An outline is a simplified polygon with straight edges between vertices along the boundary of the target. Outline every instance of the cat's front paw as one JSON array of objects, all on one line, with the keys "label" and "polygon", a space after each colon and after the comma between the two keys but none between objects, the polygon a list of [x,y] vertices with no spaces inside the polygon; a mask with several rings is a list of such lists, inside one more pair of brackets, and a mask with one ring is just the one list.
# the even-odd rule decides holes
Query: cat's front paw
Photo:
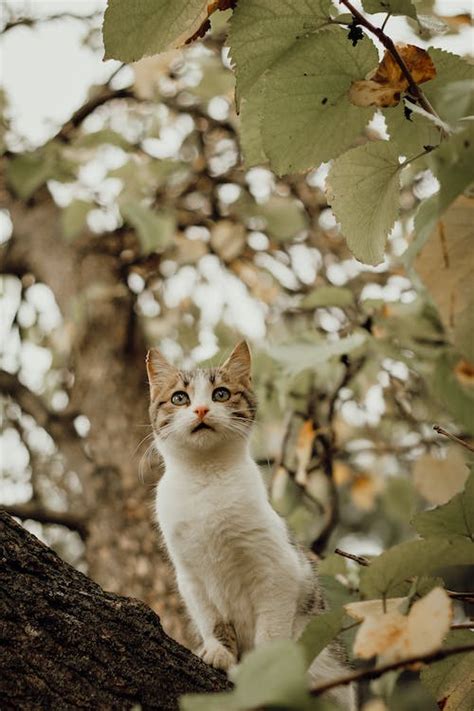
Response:
[{"label": "cat's front paw", "polygon": [[203,645],[199,651],[199,655],[203,660],[205,662],[215,668],[227,671],[237,663],[237,659],[226,647],[216,640],[207,640]]}]

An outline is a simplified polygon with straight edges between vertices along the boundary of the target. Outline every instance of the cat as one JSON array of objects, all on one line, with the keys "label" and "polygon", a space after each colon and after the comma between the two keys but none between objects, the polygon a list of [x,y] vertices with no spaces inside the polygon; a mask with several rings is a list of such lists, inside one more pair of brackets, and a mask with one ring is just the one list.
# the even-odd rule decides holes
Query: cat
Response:
[{"label": "cat", "polygon": [[[325,608],[311,561],[291,542],[285,523],[270,505],[261,474],[249,451],[249,440],[256,411],[256,400],[251,381],[251,356],[247,342],[241,341],[222,366],[217,368],[183,371],[170,364],[156,348],[149,351],[146,362],[150,389],[150,417],[156,445],[164,460],[165,470],[156,490],[156,517],[175,570],[178,588],[202,641],[199,654],[206,663],[226,671],[235,666],[245,652],[273,639],[296,639],[312,616]],[[327,680],[348,671],[337,649],[321,652],[310,668],[312,681]],[[354,689],[340,686],[331,695],[348,711],[355,708]]]}]

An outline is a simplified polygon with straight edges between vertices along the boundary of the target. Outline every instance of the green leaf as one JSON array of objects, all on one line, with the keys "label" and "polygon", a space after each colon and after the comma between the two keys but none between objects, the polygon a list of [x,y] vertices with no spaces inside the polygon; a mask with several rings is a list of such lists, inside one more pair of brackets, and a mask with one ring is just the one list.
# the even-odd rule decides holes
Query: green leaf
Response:
[{"label": "green leaf", "polygon": [[346,559],[339,555],[335,554],[329,554],[325,558],[318,562],[317,569],[319,575],[333,575],[346,574],[347,570]]},{"label": "green leaf", "polygon": [[[442,50],[430,48],[429,54],[436,67],[436,77],[423,85],[423,90],[443,121],[449,123],[453,123],[464,117],[474,113],[474,95],[472,91],[473,69],[470,64],[458,56]],[[440,134],[438,128],[428,118],[417,113],[412,113],[409,121],[404,114],[404,106],[402,102],[397,106],[383,109],[383,113],[391,139],[396,143],[400,151],[409,158],[414,156],[423,150],[423,146],[428,145],[437,146],[440,142]]]},{"label": "green leaf", "polygon": [[348,149],[370,120],[376,110],[372,107],[364,108],[355,106],[349,101],[348,94],[352,81],[362,79],[378,62],[378,55],[372,42],[367,37],[354,48],[343,29],[320,31],[316,37],[302,38],[283,58],[269,69],[265,76],[265,92],[262,131],[264,149],[274,170],[279,174],[301,171],[336,157]]},{"label": "green leaf", "polygon": [[207,0],[141,0],[138,4],[127,0],[108,0],[107,8],[105,12],[103,28],[103,36],[105,51],[104,59],[116,59],[125,62],[130,62],[179,46],[192,35],[207,16]]},{"label": "green leaf", "polygon": [[415,505],[415,493],[412,481],[410,479],[402,477],[390,477],[382,494],[381,501],[383,509],[387,516],[394,521],[406,523],[410,520],[413,514]]},{"label": "green leaf", "polygon": [[241,708],[253,708],[273,705],[297,710],[307,708],[309,697],[306,688],[306,667],[303,649],[295,642],[287,640],[277,640],[269,643],[247,654],[237,669],[235,680],[236,685],[235,696],[239,703]]},{"label": "green leaf", "polygon": [[245,195],[232,206],[233,211],[240,217],[248,223],[257,220],[262,223],[259,227],[275,239],[279,241],[285,241],[289,240],[308,228],[306,212],[300,202],[288,197],[273,196],[263,203],[257,203]]},{"label": "green leaf", "polygon": [[387,596],[397,596],[400,584],[407,578],[419,575],[426,575],[440,568],[459,565],[474,565],[474,544],[460,536],[453,536],[449,538],[441,538],[437,537],[424,540],[415,540],[402,543],[391,548],[372,561],[369,566],[363,569],[360,576],[360,591],[363,598],[371,599]]},{"label": "green leaf", "polygon": [[364,345],[367,340],[367,335],[362,332],[356,332],[351,335],[340,339],[336,341],[323,341],[314,343],[296,342],[286,345],[276,345],[269,348],[269,355],[281,364],[290,373],[298,373],[308,368],[313,369],[335,356],[340,356],[348,353]]},{"label": "green leaf", "polygon": [[262,124],[263,102],[264,98],[263,91],[249,91],[242,100],[240,106],[240,127],[239,134],[241,147],[243,154],[246,167],[250,167],[267,163],[268,161],[263,148],[262,135]]},{"label": "green leaf", "polygon": [[468,188],[474,180],[473,166],[474,162],[474,120],[469,120],[462,124],[463,128],[441,144],[439,148],[431,153],[429,157],[429,166],[440,183],[440,189],[436,196],[438,207],[438,215],[442,214],[458,195]]},{"label": "green leaf", "polygon": [[427,379],[427,383],[434,397],[444,409],[447,409],[457,422],[462,425],[465,432],[474,436],[474,421],[472,414],[474,407],[474,393],[470,387],[464,387],[459,381],[455,374],[455,368],[459,360],[457,355],[450,353],[444,353],[438,358],[433,375]]},{"label": "green leaf", "polygon": [[63,210],[61,216],[61,223],[63,235],[67,240],[71,240],[78,236],[86,224],[87,215],[94,206],[93,202],[76,199],[72,201]]},{"label": "green leaf", "polygon": [[229,43],[232,60],[235,65],[238,95],[246,97],[268,70],[281,59],[304,37],[311,36],[321,28],[329,26],[331,4],[330,0],[315,0],[310,3],[295,3],[290,0],[261,0],[257,3],[247,0],[243,0],[237,4],[230,22]]},{"label": "green leaf", "polygon": [[[434,697],[443,711],[471,711],[474,707],[474,651],[454,655],[438,662],[431,664],[422,671],[420,677],[422,682]],[[454,630],[449,634],[445,648],[456,646],[472,645],[474,640],[474,634],[467,630]]]},{"label": "green leaf", "polygon": [[[429,48],[429,54],[436,67],[436,77],[423,85],[423,90],[435,109],[439,112],[441,119],[448,122],[454,122],[467,114],[458,114],[459,105],[456,101],[447,106],[446,101],[446,91],[455,83],[465,80],[472,80],[474,75],[474,69],[472,65],[457,55],[441,49],[433,48]],[[472,112],[474,99],[471,95],[468,114]],[[446,114],[442,110],[443,105],[448,110]]]},{"label": "green leaf", "polygon": [[298,642],[304,652],[307,665],[309,665],[322,650],[338,635],[341,630],[345,613],[344,608],[339,608],[331,611],[319,614],[312,619],[305,628]]},{"label": "green leaf", "polygon": [[51,152],[39,150],[31,153],[26,153],[14,158],[8,162],[6,172],[8,182],[18,197],[25,200],[29,199],[37,189],[54,176],[56,160],[55,157]]},{"label": "green leaf", "polygon": [[161,252],[170,242],[173,236],[175,228],[175,221],[173,215],[163,212],[159,213],[138,202],[130,202],[125,204],[121,208],[121,213],[124,220],[136,229],[139,238],[144,252],[156,251]]},{"label": "green leaf", "polygon": [[366,12],[375,14],[378,13],[385,13],[389,12],[394,15],[405,15],[417,20],[417,15],[414,3],[410,0],[363,0],[363,5]]},{"label": "green leaf", "polygon": [[135,147],[119,133],[111,129],[106,128],[93,132],[80,134],[73,143],[73,148],[95,148],[98,146],[105,144],[113,145],[121,148],[126,151],[130,151]]},{"label": "green leaf", "polygon": [[464,536],[474,541],[474,466],[471,466],[471,473],[466,482],[464,491],[456,495],[447,503],[432,510],[419,513],[414,517],[413,524],[419,534],[424,537],[437,536],[446,536],[457,535]]},{"label": "green leaf", "polygon": [[[460,118],[469,116],[474,114],[474,79],[472,77],[449,83],[443,88],[439,88],[436,104],[436,109],[446,122],[453,122],[459,120]],[[471,67],[467,65],[471,71],[472,76],[472,71]]]},{"label": "green leaf", "polygon": [[391,140],[395,142],[400,152],[408,158],[412,158],[422,152],[425,145],[437,146],[440,141],[440,134],[439,130],[433,122],[424,116],[413,112],[408,120],[405,115],[405,107],[402,101],[396,106],[383,109],[383,113]]},{"label": "green leaf", "polygon": [[349,247],[356,258],[365,263],[376,264],[383,260],[386,239],[394,224],[399,210],[399,178],[400,164],[398,158],[398,153],[391,143],[384,141],[368,143],[349,151],[334,162],[327,179],[329,200]]},{"label": "green leaf", "polygon": [[305,309],[309,309],[321,307],[338,307],[342,308],[350,306],[354,304],[354,295],[350,289],[341,287],[322,286],[305,295],[301,302],[300,306]]}]

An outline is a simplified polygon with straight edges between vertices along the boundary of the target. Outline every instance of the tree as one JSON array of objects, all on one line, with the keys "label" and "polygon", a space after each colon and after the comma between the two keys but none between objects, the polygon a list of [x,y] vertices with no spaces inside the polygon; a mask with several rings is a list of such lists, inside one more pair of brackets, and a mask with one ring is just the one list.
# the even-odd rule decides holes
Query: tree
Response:
[{"label": "tree", "polygon": [[62,708],[129,709],[134,706],[146,709],[175,710],[181,694],[194,690],[217,691],[230,686],[224,675],[215,671],[164,634],[157,616],[140,601],[105,592],[97,585],[63,561],[4,513],[0,513],[2,568],[1,604],[2,672],[0,683],[0,697],[3,709]]},{"label": "tree", "polygon": [[[451,593],[467,591],[471,545],[460,521],[459,498],[466,481],[466,449],[449,440],[443,432],[469,443],[472,433],[472,351],[468,248],[471,197],[461,195],[472,178],[467,97],[471,70],[461,58],[443,51],[393,48],[388,32],[347,3],[351,18],[318,1],[302,16],[284,2],[248,2],[212,4],[226,11],[207,16],[207,2],[161,3],[142,3],[146,17],[123,1],[109,2],[104,28],[107,53],[127,62],[205,33],[203,40],[183,50],[142,60],[127,79],[127,67],[114,65],[107,85],[93,88],[88,99],[45,145],[27,151],[8,122],[2,165],[6,179],[1,195],[14,231],[1,248],[12,315],[9,343],[18,343],[5,358],[1,377],[9,441],[25,456],[21,494],[3,501],[12,515],[43,523],[42,535],[108,590],[138,597],[159,613],[166,631],[184,641],[183,619],[169,570],[158,549],[150,511],[155,470],[140,484],[135,449],[147,431],[147,393],[144,358],[147,346],[159,343],[169,357],[192,363],[222,356],[241,332],[254,341],[255,375],[261,407],[254,447],[270,484],[273,503],[288,521],[298,540],[325,558],[319,569],[334,616],[326,642],[350,624],[344,605],[358,601],[358,587],[368,599],[407,597],[398,630],[405,641],[409,613],[418,599],[431,611],[430,589],[439,587],[435,563],[461,561],[442,577]],[[416,533],[409,523],[416,511],[441,503],[439,528],[420,544],[425,570],[416,567],[419,549],[397,548]],[[358,569],[332,551],[355,540],[363,554],[388,549],[376,564]],[[406,675],[393,693],[397,708],[405,709],[410,692],[423,699],[421,685]],[[60,314],[53,329],[42,316],[38,293],[48,294]],[[390,12],[401,12],[431,29],[412,3],[390,1]],[[440,181],[440,192],[421,201],[429,167]],[[223,44],[230,20],[230,55],[235,68],[239,116],[233,103],[234,79]],[[31,360],[41,352],[50,354],[52,364],[35,379]],[[366,124],[380,107],[391,139]],[[439,553],[439,530],[462,537]],[[388,51],[380,65],[371,37],[381,38]],[[83,169],[103,167],[101,180],[87,183]],[[295,676],[301,675],[301,653],[292,646],[284,652],[295,658]],[[394,570],[403,556],[393,589],[379,586]],[[11,17],[7,32],[38,19]],[[364,262],[386,261],[375,270],[353,259],[348,247]],[[444,632],[452,604],[442,596]],[[322,629],[307,632],[311,654]],[[165,12],[189,9],[174,25]],[[333,158],[324,190],[325,167],[318,164]],[[12,464],[7,483],[13,488],[17,472]],[[170,27],[178,28],[180,37],[159,34]],[[160,26],[148,43],[151,19]],[[366,12],[381,7],[365,0]],[[269,55],[260,51],[270,36]],[[405,578],[419,577],[411,590]]]}]

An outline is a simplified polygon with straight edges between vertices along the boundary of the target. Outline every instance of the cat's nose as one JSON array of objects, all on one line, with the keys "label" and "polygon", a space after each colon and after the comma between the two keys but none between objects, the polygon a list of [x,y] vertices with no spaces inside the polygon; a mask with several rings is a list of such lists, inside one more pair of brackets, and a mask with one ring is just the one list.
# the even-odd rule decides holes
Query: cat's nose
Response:
[{"label": "cat's nose", "polygon": [[209,411],[209,408],[206,406],[196,406],[194,410],[195,414],[197,414],[198,418],[202,421],[206,415]]}]

